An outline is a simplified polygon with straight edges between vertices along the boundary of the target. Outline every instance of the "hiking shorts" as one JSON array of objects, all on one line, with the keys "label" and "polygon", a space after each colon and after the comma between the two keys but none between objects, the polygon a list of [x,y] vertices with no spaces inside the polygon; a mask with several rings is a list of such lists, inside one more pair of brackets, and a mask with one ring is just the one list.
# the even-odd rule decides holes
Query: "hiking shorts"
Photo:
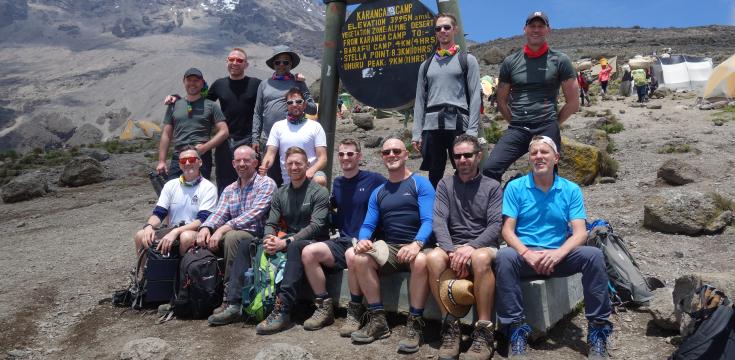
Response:
[{"label": "hiking shorts", "polygon": [[[389,250],[389,256],[386,262],[378,271],[380,275],[387,275],[392,274],[398,272],[410,272],[410,263],[403,263],[398,261],[397,257],[397,253],[400,249],[402,247],[409,244],[399,244],[387,243]],[[428,254],[433,248],[426,248],[421,250],[424,254]]]},{"label": "hiking shorts", "polygon": [[333,258],[334,258],[334,265],[333,270],[342,270],[347,268],[345,252],[352,246],[352,242],[350,237],[339,237],[339,238],[327,240],[323,242],[329,248]]}]

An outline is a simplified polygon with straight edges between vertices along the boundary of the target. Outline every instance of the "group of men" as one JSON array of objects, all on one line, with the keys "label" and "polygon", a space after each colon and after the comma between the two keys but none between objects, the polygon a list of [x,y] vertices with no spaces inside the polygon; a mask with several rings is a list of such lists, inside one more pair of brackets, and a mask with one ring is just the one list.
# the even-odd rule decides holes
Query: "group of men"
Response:
[{"label": "group of men", "polygon": [[[235,147],[230,167],[238,176],[222,188],[218,202],[213,184],[203,177],[208,151],[224,144],[230,121],[210,100],[201,100],[196,80],[201,74],[187,72],[184,81],[187,92],[185,112],[176,100],[162,138],[161,151],[166,137],[180,137],[174,125],[196,116],[206,117],[218,132],[209,140],[178,148],[170,168],[179,167],[184,174],[167,182],[153,214],[135,237],[138,250],[150,246],[157,235],[155,229],[168,217],[170,225],[183,224],[162,237],[158,249],[169,252],[174,239],[180,239],[179,252],[195,245],[209,248],[225,257],[225,301],[207,321],[212,325],[225,325],[240,320],[242,288],[246,269],[250,268],[249,244],[260,237],[266,253],[286,252],[286,263],[274,310],[256,328],[257,334],[272,334],[291,327],[291,314],[298,295],[298,284],[306,277],[314,296],[316,311],[302,324],[306,330],[316,330],[335,323],[335,304],[327,289],[327,272],[347,269],[350,300],[340,334],[356,343],[368,343],[390,336],[380,289],[380,277],[395,272],[409,272],[409,313],[398,351],[416,353],[422,344],[424,324],[423,311],[430,292],[443,315],[442,338],[439,359],[454,359],[460,354],[461,332],[453,295],[453,280],[471,280],[477,317],[469,349],[463,356],[468,359],[489,359],[495,348],[493,316],[510,343],[509,356],[525,356],[530,329],[524,318],[521,278],[528,276],[567,276],[582,271],[590,358],[605,358],[612,328],[604,259],[600,250],[586,246],[585,211],[580,187],[556,174],[560,144],[559,125],[578,109],[575,69],[566,55],[548,48],[549,20],[543,12],[534,12],[525,20],[526,47],[503,61],[497,95],[499,111],[511,125],[486,159],[478,140],[480,89],[477,60],[455,44],[456,18],[442,13],[434,19],[438,51],[421,65],[417,93],[412,143],[424,158],[421,169],[430,171],[428,180],[407,168],[408,152],[402,139],[389,138],[382,143],[381,154],[388,177],[358,168],[363,155],[359,142],[346,138],[338,144],[337,154],[343,175],[334,180],[331,193],[317,182],[323,135],[312,128],[309,140],[296,143],[288,134],[273,142],[269,137],[263,165],[270,166],[277,150],[282,164],[284,184],[278,189],[259,160],[255,140]],[[298,89],[291,89],[283,96],[288,106],[283,131],[304,128],[305,95]],[[507,183],[504,192],[499,185],[504,171],[528,151],[532,172]],[[455,175],[443,176],[447,156],[456,168]],[[556,99],[560,86],[567,103],[558,111]],[[248,63],[228,59],[228,69]],[[238,48],[229,54],[233,59],[245,54]],[[500,234],[508,246],[500,248]],[[330,225],[339,231],[330,237]],[[275,124],[269,136],[279,133]],[[158,168],[166,169],[164,156]]]}]

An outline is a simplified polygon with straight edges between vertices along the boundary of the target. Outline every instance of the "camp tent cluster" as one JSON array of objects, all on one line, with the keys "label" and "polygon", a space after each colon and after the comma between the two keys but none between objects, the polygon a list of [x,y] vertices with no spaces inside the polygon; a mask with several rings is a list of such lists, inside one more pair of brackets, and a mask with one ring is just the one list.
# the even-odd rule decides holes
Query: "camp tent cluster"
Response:
[{"label": "camp tent cluster", "polygon": [[656,56],[652,66],[653,75],[659,80],[659,86],[668,88],[674,90],[682,89],[693,90],[701,90],[707,82],[713,70],[713,63],[711,58],[686,55],[671,55],[667,54],[664,56]]},{"label": "camp tent cluster", "polygon": [[732,56],[716,67],[709,77],[709,78],[704,88],[703,95],[704,99],[735,99],[735,55]]},{"label": "camp tent cluster", "polygon": [[119,140],[126,141],[136,139],[142,139],[147,138],[149,139],[161,134],[161,127],[157,124],[150,121],[140,120],[136,121],[129,118],[122,128],[118,136]]}]

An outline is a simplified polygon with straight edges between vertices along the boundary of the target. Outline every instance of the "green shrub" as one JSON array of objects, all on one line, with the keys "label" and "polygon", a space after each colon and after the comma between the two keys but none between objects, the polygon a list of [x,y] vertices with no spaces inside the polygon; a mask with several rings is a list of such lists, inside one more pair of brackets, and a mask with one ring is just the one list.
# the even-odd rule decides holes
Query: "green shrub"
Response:
[{"label": "green shrub", "polygon": [[489,128],[484,128],[484,132],[483,136],[487,141],[489,143],[496,144],[499,140],[503,133],[501,128],[496,121],[491,121]]},{"label": "green shrub", "polygon": [[687,143],[681,144],[667,144],[658,149],[658,153],[662,154],[679,153],[686,153],[690,152],[694,150],[693,146]]},{"label": "green shrub", "polygon": [[624,127],[622,123],[616,121],[614,122],[609,122],[602,126],[601,129],[609,134],[615,134],[620,132],[624,130]]}]

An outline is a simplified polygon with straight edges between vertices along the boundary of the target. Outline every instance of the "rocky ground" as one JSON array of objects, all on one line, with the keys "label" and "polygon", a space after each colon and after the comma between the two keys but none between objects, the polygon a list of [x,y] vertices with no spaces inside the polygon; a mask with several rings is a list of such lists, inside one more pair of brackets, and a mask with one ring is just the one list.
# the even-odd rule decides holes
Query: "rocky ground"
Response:
[{"label": "rocky ground", "polygon": [[[43,359],[114,359],[131,352],[129,342],[150,337],[157,338],[141,345],[137,349],[160,349],[171,358],[193,359],[226,358],[253,358],[257,352],[267,349],[285,358],[297,357],[301,350],[311,354],[300,358],[354,358],[367,359],[434,358],[438,347],[438,324],[430,324],[428,342],[416,355],[406,356],[395,353],[402,318],[393,318],[394,336],[367,346],[353,346],[347,339],[339,338],[336,330],[344,319],[339,317],[336,325],[318,332],[306,332],[298,324],[286,332],[268,337],[256,336],[252,325],[234,325],[212,328],[203,321],[173,321],[155,326],[155,314],[111,307],[108,299],[113,291],[124,287],[133,262],[131,236],[149,214],[156,200],[144,172],[154,165],[143,153],[112,155],[102,162],[105,181],[80,187],[64,187],[57,185],[62,167],[41,169],[36,178],[48,180],[51,192],[43,197],[23,202],[0,205],[0,213],[5,214],[0,231],[6,234],[0,241],[6,255],[0,265],[0,321],[0,358]],[[697,272],[734,272],[735,234],[732,225],[719,234],[692,236],[654,232],[644,227],[644,206],[653,196],[676,197],[669,192],[715,192],[727,199],[735,199],[732,178],[735,174],[735,162],[731,155],[735,149],[735,121],[727,121],[718,127],[713,122],[714,112],[697,110],[690,94],[676,94],[650,103],[661,105],[661,109],[632,107],[633,99],[602,101],[575,114],[567,123],[564,133],[571,137],[592,126],[606,109],[618,118],[625,130],[610,136],[614,143],[612,155],[619,163],[617,178],[611,183],[596,183],[583,188],[589,218],[607,218],[627,240],[644,273],[664,280],[669,292],[679,276]],[[677,331],[663,330],[656,326],[651,315],[645,309],[614,314],[615,333],[612,353],[615,358],[662,359],[674,352]],[[582,313],[576,313],[559,323],[546,337],[532,344],[531,359],[582,359],[585,351],[586,322]],[[368,142],[402,131],[401,118],[375,119],[375,129],[364,130],[343,119],[338,126],[338,138],[356,136]],[[657,178],[657,172],[664,162],[673,159],[684,162],[694,169],[679,175],[692,179],[691,183],[674,187]],[[384,171],[376,148],[366,148],[364,168]],[[671,296],[664,292],[663,303],[673,308]],[[301,348],[273,347],[273,343],[289,344]],[[417,170],[420,159],[411,159],[409,166]],[[301,322],[309,313],[298,313]]]}]

